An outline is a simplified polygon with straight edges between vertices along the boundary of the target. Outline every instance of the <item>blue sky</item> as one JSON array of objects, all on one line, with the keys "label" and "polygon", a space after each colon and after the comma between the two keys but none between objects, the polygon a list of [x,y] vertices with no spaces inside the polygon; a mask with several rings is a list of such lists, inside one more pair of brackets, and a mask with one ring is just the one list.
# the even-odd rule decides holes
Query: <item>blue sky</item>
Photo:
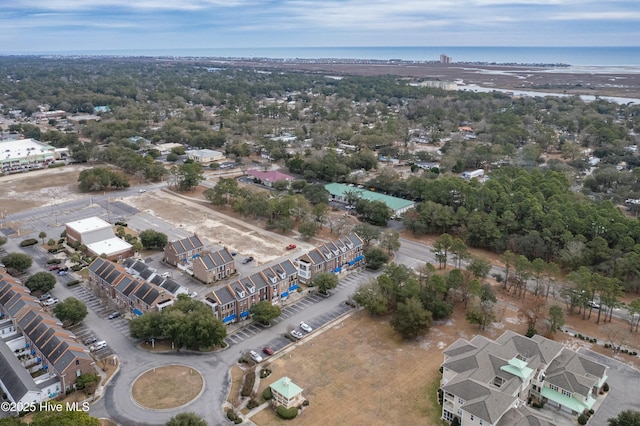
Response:
[{"label": "blue sky", "polygon": [[75,51],[97,51],[131,49],[179,49],[188,48],[392,46],[640,46],[640,0],[459,0],[455,1],[435,0],[0,0],[0,53],[29,53]]}]

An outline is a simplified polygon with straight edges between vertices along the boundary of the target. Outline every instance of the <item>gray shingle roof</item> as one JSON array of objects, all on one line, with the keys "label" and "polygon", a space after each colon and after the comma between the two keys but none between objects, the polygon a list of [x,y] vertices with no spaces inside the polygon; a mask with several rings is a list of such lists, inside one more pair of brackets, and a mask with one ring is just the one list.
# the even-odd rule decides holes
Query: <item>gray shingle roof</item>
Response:
[{"label": "gray shingle roof", "polygon": [[214,291],[216,297],[221,305],[225,305],[236,301],[236,299],[232,292],[228,286],[224,286]]},{"label": "gray shingle roof", "polygon": [[13,352],[4,341],[0,340],[0,379],[14,400],[18,401],[22,398],[29,392],[38,392],[39,390],[31,376],[23,366]]},{"label": "gray shingle roof", "polygon": [[194,235],[189,237],[169,243],[169,248],[173,251],[178,255],[186,253],[193,250],[205,247],[203,241],[196,235]]}]

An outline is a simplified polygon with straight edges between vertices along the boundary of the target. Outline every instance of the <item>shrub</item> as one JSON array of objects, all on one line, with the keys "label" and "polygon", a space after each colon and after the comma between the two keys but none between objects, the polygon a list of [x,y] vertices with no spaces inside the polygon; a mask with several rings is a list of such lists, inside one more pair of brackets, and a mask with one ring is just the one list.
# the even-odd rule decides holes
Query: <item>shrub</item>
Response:
[{"label": "shrub", "polygon": [[260,378],[262,379],[266,378],[270,375],[272,371],[269,369],[262,369],[260,372]]},{"label": "shrub", "polygon": [[72,287],[77,285],[80,284],[81,281],[79,280],[71,280],[73,281],[69,281],[66,285],[68,287]]},{"label": "shrub", "polygon": [[589,409],[587,413],[588,413],[589,416],[593,415],[595,412],[593,409]]},{"label": "shrub", "polygon": [[609,391],[609,387],[608,382],[605,382],[604,386],[603,384],[603,389],[606,393],[607,392]]},{"label": "shrub", "polygon": [[583,414],[581,414],[578,418],[578,424],[581,425],[586,425],[587,421],[588,421],[588,417]]},{"label": "shrub", "polygon": [[282,405],[281,405],[277,407],[276,412],[278,416],[286,420],[292,419],[296,417],[298,413],[298,411],[297,407],[286,408]]},{"label": "shrub", "polygon": [[226,414],[228,419],[232,421],[234,421],[239,418],[233,410],[228,410]]},{"label": "shrub", "polygon": [[62,167],[66,164],[62,163],[52,163],[47,166],[47,168],[55,168]]},{"label": "shrub", "polygon": [[246,397],[251,395],[255,381],[255,371],[251,370],[252,371],[249,371],[245,374],[243,386],[241,392],[241,396]]},{"label": "shrub", "polygon": [[71,270],[77,272],[83,269],[83,266],[81,265],[73,265],[71,268]]},{"label": "shrub", "polygon": [[259,406],[260,404],[253,398],[249,400],[246,407],[250,410]]},{"label": "shrub", "polygon": [[48,259],[46,263],[49,264],[59,264],[63,261],[61,259],[57,259],[53,258],[54,259]]},{"label": "shrub", "polygon": [[262,394],[262,398],[263,397],[265,401],[271,400],[273,397],[272,392],[270,387],[269,386],[265,388]]},{"label": "shrub", "polygon": [[302,406],[306,406],[305,407],[309,405],[309,400],[307,400],[305,399],[302,404]]},{"label": "shrub", "polygon": [[237,417],[234,421],[233,420],[234,424],[239,424],[243,422],[243,420],[242,419],[238,417],[238,419]]},{"label": "shrub", "polygon": [[31,246],[37,244],[38,242],[38,240],[34,238],[30,238],[32,239],[26,239],[20,242],[20,246],[23,247]]}]

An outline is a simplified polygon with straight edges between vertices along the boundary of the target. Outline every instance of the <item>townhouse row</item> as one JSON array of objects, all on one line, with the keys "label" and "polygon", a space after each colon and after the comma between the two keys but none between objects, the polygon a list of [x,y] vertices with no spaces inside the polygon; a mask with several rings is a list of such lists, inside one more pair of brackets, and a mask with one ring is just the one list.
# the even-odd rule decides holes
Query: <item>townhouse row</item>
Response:
[{"label": "townhouse row", "polygon": [[131,273],[122,265],[106,259],[98,257],[89,266],[89,281],[97,286],[99,290],[113,300],[118,307],[139,316],[146,312],[159,311],[173,304],[176,296],[166,289]]},{"label": "townhouse row", "polygon": [[199,236],[195,235],[186,238],[168,243],[164,248],[165,262],[178,268],[192,275],[200,281],[206,284],[222,280],[229,277],[236,272],[235,262],[232,253],[226,248],[210,251],[205,251],[205,244]]},{"label": "townhouse row", "polygon": [[96,374],[95,363],[85,346],[77,342],[74,335],[62,328],[62,324],[42,307],[26,288],[1,269],[0,271],[0,388],[10,401],[24,404],[39,403],[73,390],[78,376],[85,374]]},{"label": "townhouse row", "polygon": [[317,274],[325,272],[332,273],[342,273],[359,266],[364,262],[363,241],[356,233],[351,234],[323,244],[294,260],[285,260],[264,268],[258,272],[246,277],[241,278],[219,287],[206,295],[204,301],[209,304],[216,314],[225,324],[237,322],[248,317],[252,306],[262,301],[267,301],[274,305],[280,305],[289,298],[290,293],[299,289],[299,284],[309,284]]}]

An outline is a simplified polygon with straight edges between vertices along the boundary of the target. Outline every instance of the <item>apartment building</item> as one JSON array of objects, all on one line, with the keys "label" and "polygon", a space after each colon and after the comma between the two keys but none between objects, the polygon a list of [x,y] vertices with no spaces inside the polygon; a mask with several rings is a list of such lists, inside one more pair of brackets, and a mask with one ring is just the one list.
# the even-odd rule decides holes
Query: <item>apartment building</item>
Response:
[{"label": "apartment building", "polygon": [[174,295],[157,285],[128,273],[123,266],[102,258],[96,258],[89,267],[89,281],[94,284],[104,293],[114,300],[119,307],[137,315],[141,315],[146,312],[159,311],[173,304],[175,300]]},{"label": "apartment building", "polygon": [[255,304],[262,301],[268,301],[273,305],[277,305],[287,300],[289,293],[298,289],[297,274],[298,270],[292,261],[286,260],[267,267],[256,273],[221,286],[205,296],[204,300],[214,311],[217,317],[226,324],[236,322],[249,316],[251,307]]},{"label": "apartment building", "polygon": [[78,376],[88,373],[95,374],[95,365],[93,360],[84,346],[76,341],[74,336],[62,327],[61,323],[47,312],[29,293],[27,289],[4,272],[0,272],[0,388],[10,401],[25,403],[37,403],[48,400],[73,389]]},{"label": "apartment building", "polygon": [[364,260],[363,241],[356,233],[352,233],[328,243],[318,246],[309,252],[299,257],[297,261],[298,273],[298,278],[301,283],[307,283],[311,281],[315,275],[322,272],[339,273],[360,265]]},{"label": "apartment building", "polygon": [[444,351],[444,357],[441,387],[443,401],[442,408],[442,419],[452,421],[456,416],[461,426],[502,426],[513,425],[514,419],[534,419],[535,423],[521,423],[545,425],[550,422],[540,412],[529,408],[527,404],[531,401],[542,402],[574,416],[593,408],[600,391],[607,379],[607,367],[573,351],[561,344],[537,335],[530,338],[508,331],[494,341],[482,336],[475,336],[472,340],[459,339]]},{"label": "apartment building", "polygon": [[216,251],[205,252],[193,260],[192,267],[193,276],[204,283],[207,284],[227,278],[236,272],[235,264],[233,256],[227,248],[223,248]]},{"label": "apartment building", "polygon": [[165,261],[173,266],[182,265],[189,263],[195,259],[204,252],[205,244],[197,235],[194,235],[186,238],[168,243],[164,249]]}]

